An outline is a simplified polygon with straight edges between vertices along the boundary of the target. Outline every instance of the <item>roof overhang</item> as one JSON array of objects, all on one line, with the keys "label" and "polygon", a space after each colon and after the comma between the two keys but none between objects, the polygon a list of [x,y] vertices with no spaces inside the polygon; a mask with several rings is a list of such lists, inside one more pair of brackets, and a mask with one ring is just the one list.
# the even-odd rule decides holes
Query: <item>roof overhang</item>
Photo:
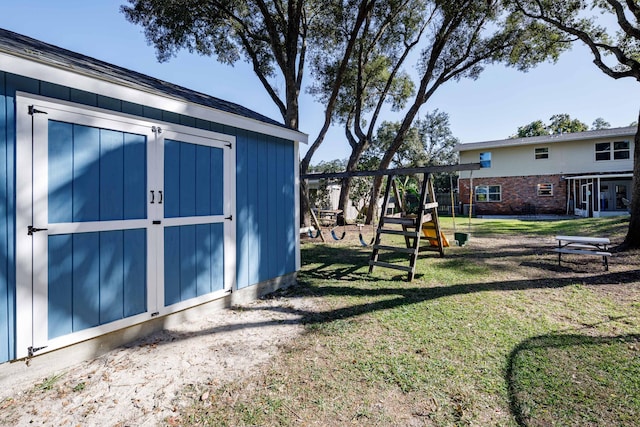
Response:
[{"label": "roof overhang", "polygon": [[568,180],[596,179],[627,178],[633,178],[633,172],[629,172],[627,173],[611,173],[595,174],[573,175],[566,175],[561,178]]},{"label": "roof overhang", "polygon": [[87,72],[81,69],[72,69],[62,63],[57,63],[39,58],[35,55],[26,54],[21,56],[13,53],[0,51],[0,70],[22,76],[105,96],[196,118],[231,126],[259,133],[302,143],[308,143],[308,135],[298,131],[281,126],[264,122],[181,99],[157,91],[147,90],[123,79],[118,79]]}]

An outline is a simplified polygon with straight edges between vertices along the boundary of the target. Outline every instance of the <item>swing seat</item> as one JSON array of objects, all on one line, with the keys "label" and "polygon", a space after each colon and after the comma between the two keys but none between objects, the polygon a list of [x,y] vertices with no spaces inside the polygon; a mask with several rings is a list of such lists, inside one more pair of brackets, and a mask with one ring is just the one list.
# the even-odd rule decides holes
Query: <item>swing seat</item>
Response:
[{"label": "swing seat", "polygon": [[[430,246],[439,247],[439,245],[435,228],[435,225],[433,221],[428,221],[423,223],[422,227],[422,231],[425,238],[429,240]],[[443,247],[449,247],[449,243],[445,236],[443,232],[440,233]]]}]

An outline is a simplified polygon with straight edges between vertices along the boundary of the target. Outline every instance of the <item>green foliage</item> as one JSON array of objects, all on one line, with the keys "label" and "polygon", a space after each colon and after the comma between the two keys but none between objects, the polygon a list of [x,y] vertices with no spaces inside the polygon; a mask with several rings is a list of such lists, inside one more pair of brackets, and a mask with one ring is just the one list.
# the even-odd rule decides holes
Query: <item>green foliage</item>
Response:
[{"label": "green foliage", "polygon": [[[421,167],[435,165],[448,165],[457,163],[457,154],[454,147],[460,142],[458,138],[454,137],[450,128],[449,116],[446,112],[442,112],[437,109],[432,112],[427,112],[423,118],[418,118],[407,132],[404,143],[395,154],[392,164],[392,168],[413,167]],[[378,160],[393,142],[400,128],[401,123],[384,121],[377,130],[376,137],[363,156],[364,161],[374,158]]]},{"label": "green foliage", "polygon": [[549,135],[549,131],[545,125],[542,120],[536,120],[524,126],[518,127],[516,135],[513,136],[513,138],[523,138],[528,137]]},{"label": "green foliage", "polygon": [[550,117],[550,123],[548,127],[551,134],[560,134],[567,133],[582,132],[588,130],[588,125],[576,119],[571,119],[569,114],[556,114]]},{"label": "green foliage", "polygon": [[[280,111],[286,124],[294,128],[298,128],[298,95],[300,91],[306,53],[307,21],[304,6],[312,2],[301,0],[297,1],[219,0],[128,0],[129,4],[120,7],[127,20],[143,27],[147,41],[155,47],[159,61],[167,61],[183,49],[206,56],[215,56],[220,63],[232,65],[242,59],[252,64],[254,72]],[[285,94],[279,94],[278,87],[283,81],[278,82],[279,76],[285,81]]]},{"label": "green foliage", "polygon": [[53,389],[56,383],[57,384],[65,375],[65,373],[60,373],[48,377],[44,379],[41,383],[37,384],[36,387],[38,390],[45,391],[49,391]]},{"label": "green foliage", "polygon": [[637,1],[593,0],[510,0],[506,2],[512,11],[521,18],[521,22],[526,25],[538,25],[543,27],[543,31],[562,32],[567,43],[577,39],[584,43],[593,53],[596,65],[604,72],[614,78],[631,77],[640,80],[640,32],[637,31],[640,8]]},{"label": "green foliage", "polygon": [[591,126],[593,130],[598,130],[607,129],[611,127],[611,124],[601,117],[597,117],[593,122]]},{"label": "green foliage", "polygon": [[[542,120],[536,120],[526,125],[518,127],[517,133],[511,138],[522,138],[555,134],[560,134],[577,132],[581,132],[589,130],[588,125],[576,119],[571,119],[570,114],[556,114],[551,116],[549,125],[545,125]],[[601,126],[605,126],[609,124],[599,117],[594,124]]]},{"label": "green foliage", "polygon": [[[400,69],[405,60],[406,44],[419,37],[420,26],[424,18],[422,14],[426,3],[422,0],[394,0],[383,2],[375,2],[358,33],[353,52],[349,59],[349,66],[344,75],[333,114],[336,121],[345,125],[352,134],[357,134],[359,127],[368,125],[375,126],[377,120],[371,116],[386,102],[393,110],[402,109],[413,92],[413,83],[408,74]],[[359,2],[345,2],[348,4],[324,8],[314,27],[313,38],[314,46],[311,57],[311,69],[315,78],[308,90],[321,102],[325,104],[329,102],[340,65],[344,57],[346,44],[357,14]],[[367,113],[372,113],[367,121]]]},{"label": "green foliage", "polygon": [[[331,208],[331,199],[332,185],[336,184],[336,180],[322,179],[315,183],[314,182],[315,189],[310,191],[309,197],[311,205],[320,208]],[[323,161],[316,165],[312,165],[308,168],[310,173],[333,173],[345,171],[346,161],[344,160],[335,159],[331,161]]]}]

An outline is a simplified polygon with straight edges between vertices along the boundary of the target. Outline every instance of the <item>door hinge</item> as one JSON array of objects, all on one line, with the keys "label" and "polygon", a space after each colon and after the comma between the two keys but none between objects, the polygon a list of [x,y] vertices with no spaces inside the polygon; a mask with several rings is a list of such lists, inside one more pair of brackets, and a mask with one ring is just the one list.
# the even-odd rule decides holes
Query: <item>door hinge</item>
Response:
[{"label": "door hinge", "polygon": [[231,215],[229,216],[224,218],[225,220],[229,220],[232,221],[233,217],[233,215]]},{"label": "door hinge", "polygon": [[232,148],[232,144],[231,143],[227,143],[226,145],[225,143],[225,146],[231,149]]},{"label": "door hinge", "polygon": [[37,232],[41,231],[45,231],[49,229],[45,228],[37,228],[31,225],[29,225],[28,228],[28,235],[32,235]]},{"label": "door hinge", "polygon": [[29,115],[40,114],[48,114],[48,113],[44,111],[38,110],[32,105],[28,106],[28,113]]},{"label": "door hinge", "polygon": [[29,347],[28,348],[28,356],[29,358],[33,357],[35,353],[46,348],[48,346],[36,347],[31,346]]},{"label": "door hinge", "polygon": [[153,133],[161,134],[162,132],[162,131],[161,127],[152,126],[152,128],[151,129]]}]

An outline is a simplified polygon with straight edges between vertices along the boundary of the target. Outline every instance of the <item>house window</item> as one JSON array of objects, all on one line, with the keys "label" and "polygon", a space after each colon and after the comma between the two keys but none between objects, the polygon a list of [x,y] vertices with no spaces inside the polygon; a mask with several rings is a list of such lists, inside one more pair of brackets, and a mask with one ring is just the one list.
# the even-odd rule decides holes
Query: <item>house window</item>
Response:
[{"label": "house window", "polygon": [[601,161],[610,160],[611,158],[611,143],[596,143],[595,146],[595,151],[596,161]]},{"label": "house window", "polygon": [[549,148],[547,147],[543,147],[541,148],[536,148],[534,149],[535,153],[535,159],[537,160],[544,159],[548,159],[549,157]]},{"label": "house window", "polygon": [[537,185],[537,195],[540,196],[553,196],[553,184],[551,183],[543,183]]},{"label": "house window", "polygon": [[491,166],[491,152],[483,152],[481,153],[480,154],[480,160],[481,168],[490,168]]},{"label": "house window", "polygon": [[625,160],[630,158],[630,145],[629,141],[617,141],[612,143],[608,142],[604,143],[595,143],[595,153],[596,161],[605,161],[613,159],[616,160]]},{"label": "house window", "polygon": [[624,160],[630,158],[630,145],[629,141],[617,141],[613,143],[613,156],[614,160]]},{"label": "house window", "polygon": [[501,202],[501,185],[481,185],[475,187],[475,200],[478,202]]}]

